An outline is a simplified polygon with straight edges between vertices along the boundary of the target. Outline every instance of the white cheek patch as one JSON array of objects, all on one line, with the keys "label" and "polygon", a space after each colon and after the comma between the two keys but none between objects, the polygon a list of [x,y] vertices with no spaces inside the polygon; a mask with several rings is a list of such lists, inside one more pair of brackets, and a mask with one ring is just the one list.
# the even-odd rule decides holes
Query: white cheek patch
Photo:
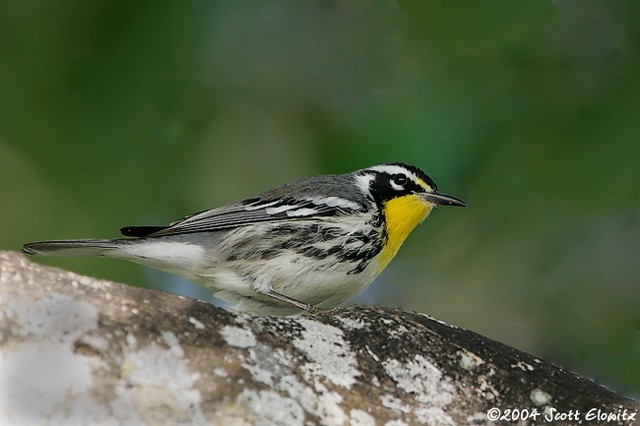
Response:
[{"label": "white cheek patch", "polygon": [[364,175],[360,175],[356,176],[355,181],[356,184],[359,188],[364,194],[369,194],[370,190],[370,184],[371,182],[374,178],[374,176],[370,174],[366,174]]}]

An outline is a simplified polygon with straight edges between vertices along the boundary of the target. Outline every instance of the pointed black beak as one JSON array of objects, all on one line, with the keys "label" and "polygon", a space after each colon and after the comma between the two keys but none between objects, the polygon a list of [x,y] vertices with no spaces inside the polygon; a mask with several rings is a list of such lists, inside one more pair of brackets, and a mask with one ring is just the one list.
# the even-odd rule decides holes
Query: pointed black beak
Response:
[{"label": "pointed black beak", "polygon": [[423,198],[428,201],[437,205],[467,207],[466,203],[459,199],[455,197],[435,192],[427,193],[422,194]]}]

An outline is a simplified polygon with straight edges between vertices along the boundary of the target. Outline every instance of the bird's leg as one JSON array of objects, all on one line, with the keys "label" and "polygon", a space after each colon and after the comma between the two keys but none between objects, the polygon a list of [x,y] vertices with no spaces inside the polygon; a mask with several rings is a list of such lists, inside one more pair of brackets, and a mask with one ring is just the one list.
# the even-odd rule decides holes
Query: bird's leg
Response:
[{"label": "bird's leg", "polygon": [[278,300],[292,305],[307,312],[308,313],[314,315],[319,315],[326,314],[329,310],[322,309],[310,304],[304,303],[292,298],[277,292],[269,288],[264,294]]},{"label": "bird's leg", "polygon": [[314,315],[326,313],[327,311],[310,304],[305,303],[298,300],[275,291],[273,289],[269,280],[263,277],[258,277],[253,282],[253,290],[259,293],[263,294],[281,302],[283,302]]}]

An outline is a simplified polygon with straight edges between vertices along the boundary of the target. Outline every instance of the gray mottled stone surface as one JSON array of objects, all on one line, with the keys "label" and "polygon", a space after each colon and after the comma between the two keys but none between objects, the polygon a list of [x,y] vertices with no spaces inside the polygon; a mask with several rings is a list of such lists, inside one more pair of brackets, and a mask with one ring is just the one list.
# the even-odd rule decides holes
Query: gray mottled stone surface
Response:
[{"label": "gray mottled stone surface", "polygon": [[[354,306],[342,308],[328,316],[258,317],[233,313],[195,300],[86,277],[36,264],[16,252],[0,252],[0,424],[105,424],[336,425],[579,424],[569,413],[578,412],[583,424],[629,425],[638,423],[621,417],[640,411],[640,405],[548,363],[477,334],[445,324],[424,315],[392,309]],[[537,410],[540,415],[518,422],[513,411],[506,420],[491,423],[486,415],[494,406],[504,414],[506,409]],[[588,412],[617,415],[618,419],[587,419]],[[565,420],[549,422],[544,416],[565,414]]]}]

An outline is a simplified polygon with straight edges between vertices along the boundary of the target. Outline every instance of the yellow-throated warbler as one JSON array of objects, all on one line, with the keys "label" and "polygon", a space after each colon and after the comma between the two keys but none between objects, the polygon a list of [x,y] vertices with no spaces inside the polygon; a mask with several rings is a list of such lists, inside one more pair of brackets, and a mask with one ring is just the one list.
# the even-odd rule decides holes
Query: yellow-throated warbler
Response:
[{"label": "yellow-throated warbler", "polygon": [[70,256],[96,255],[124,259],[179,275],[211,289],[216,296],[233,304],[234,309],[257,314],[289,314],[336,307],[362,291],[377,277],[393,258],[409,233],[438,205],[465,206],[464,202],[454,197],[438,193],[436,185],[420,168],[402,163],[390,163],[375,166],[340,175],[322,175],[292,182],[238,203],[190,215],[167,226],[135,226],[122,228],[121,233],[130,239],[56,240],[24,244],[23,252],[30,254]]}]

